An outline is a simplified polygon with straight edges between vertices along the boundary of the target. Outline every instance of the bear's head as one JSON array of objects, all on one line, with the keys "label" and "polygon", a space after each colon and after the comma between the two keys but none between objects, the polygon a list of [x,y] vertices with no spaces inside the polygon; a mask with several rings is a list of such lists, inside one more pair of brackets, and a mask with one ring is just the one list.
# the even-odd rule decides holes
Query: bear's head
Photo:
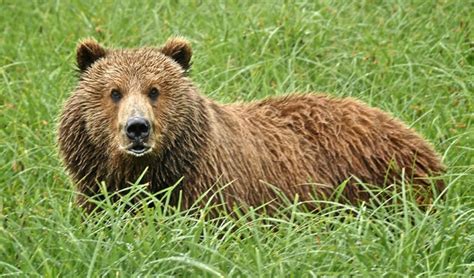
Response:
[{"label": "bear's head", "polygon": [[185,126],[188,118],[193,115],[193,98],[196,94],[192,83],[186,76],[186,72],[189,68],[192,53],[190,45],[186,40],[179,38],[172,38],[167,41],[162,48],[145,48],[118,50],[112,49],[106,49],[93,40],[82,41],[77,48],[77,61],[80,77],[79,84],[65,108],[66,113],[69,106],[76,106],[79,111],[67,116],[84,123],[83,129],[90,144],[99,152],[107,152],[108,156],[121,155],[132,157],[138,157],[157,154],[162,146],[173,142],[180,133],[179,129]]}]

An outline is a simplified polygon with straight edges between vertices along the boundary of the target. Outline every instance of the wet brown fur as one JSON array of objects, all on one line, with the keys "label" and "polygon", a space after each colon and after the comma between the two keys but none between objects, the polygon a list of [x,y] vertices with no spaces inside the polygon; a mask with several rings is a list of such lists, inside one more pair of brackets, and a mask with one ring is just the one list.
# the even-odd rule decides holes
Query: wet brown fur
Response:
[{"label": "wet brown fur", "polygon": [[[214,186],[210,193],[227,184],[221,192],[227,208],[256,206],[272,201],[279,202],[272,185],[291,200],[297,195],[300,200],[307,201],[330,196],[339,184],[349,181],[342,194],[350,201],[366,200],[370,198],[358,181],[383,187],[399,182],[403,178],[413,183],[415,187],[430,191],[430,178],[439,175],[444,169],[439,157],[430,145],[415,132],[396,119],[376,108],[372,108],[352,98],[341,99],[319,94],[300,94],[265,99],[249,103],[221,104],[203,96],[184,73],[190,66],[191,49],[185,39],[170,39],[163,48],[142,48],[126,50],[105,49],[90,39],[79,44],[77,57],[80,73],[80,82],[65,104],[60,121],[58,142],[65,164],[80,193],[79,201],[88,211],[95,207],[84,198],[99,193],[98,182],[104,181],[108,191],[114,192],[128,186],[149,166],[142,182],[147,182],[149,191],[155,193],[183,179],[175,191],[182,193],[182,207],[189,207],[201,195]],[[118,145],[121,125],[120,105],[110,101],[109,91],[114,85],[125,93],[138,97],[152,85],[160,86],[160,95],[156,103],[149,103],[153,119],[155,149],[151,153],[142,157],[134,157],[119,150]],[[444,184],[439,180],[434,183],[439,191],[443,190]]]}]

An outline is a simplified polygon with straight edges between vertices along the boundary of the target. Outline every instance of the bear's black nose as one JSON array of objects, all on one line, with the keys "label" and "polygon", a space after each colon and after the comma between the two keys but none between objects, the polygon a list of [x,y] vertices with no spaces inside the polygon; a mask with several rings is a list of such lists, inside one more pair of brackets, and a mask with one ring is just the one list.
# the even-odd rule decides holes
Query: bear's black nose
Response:
[{"label": "bear's black nose", "polygon": [[125,128],[126,133],[128,138],[135,141],[139,141],[147,138],[149,134],[150,128],[150,124],[148,120],[144,118],[140,117],[133,117],[128,119]]}]

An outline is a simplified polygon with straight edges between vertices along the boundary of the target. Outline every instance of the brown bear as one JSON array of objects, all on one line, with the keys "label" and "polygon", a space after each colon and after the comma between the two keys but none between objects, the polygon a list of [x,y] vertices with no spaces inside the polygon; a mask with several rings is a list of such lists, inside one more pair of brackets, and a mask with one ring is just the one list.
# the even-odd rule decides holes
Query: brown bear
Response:
[{"label": "brown bear", "polygon": [[150,193],[156,193],[176,183],[171,204],[188,208],[202,195],[220,191],[219,198],[211,199],[213,203],[223,203],[227,209],[255,207],[264,204],[279,205],[282,195],[290,200],[309,201],[332,196],[340,184],[345,184],[341,194],[348,201],[367,201],[371,198],[365,184],[386,188],[405,180],[422,191],[443,190],[445,184],[436,177],[445,170],[439,157],[430,144],[403,123],[378,109],[351,98],[340,99],[320,94],[299,94],[270,98],[249,103],[222,104],[203,96],[187,75],[192,53],[190,44],[182,38],[170,38],[162,48],[106,49],[93,40],[85,40],[77,47],[77,60],[80,77],[76,88],[65,104],[60,119],[58,140],[61,154],[79,192],[78,202],[89,212],[95,207],[88,197],[99,196],[99,184],[104,181],[107,192],[115,192],[129,186],[147,169],[142,179]]}]

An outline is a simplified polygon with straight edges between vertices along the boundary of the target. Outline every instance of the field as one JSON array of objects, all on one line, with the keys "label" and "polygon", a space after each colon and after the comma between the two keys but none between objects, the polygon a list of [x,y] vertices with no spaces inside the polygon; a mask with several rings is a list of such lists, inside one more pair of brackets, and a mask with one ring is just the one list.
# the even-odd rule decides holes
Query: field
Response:
[{"label": "field", "polygon": [[[262,1],[76,1],[0,1],[0,276],[16,276],[127,277],[132,276],[229,277],[390,276],[474,276],[474,269],[474,23],[473,4],[468,1]],[[93,37],[108,47],[160,46],[170,35],[184,35],[192,42],[194,53],[191,77],[203,93],[222,102],[245,101],[294,92],[324,92],[337,96],[352,96],[389,112],[408,123],[432,143],[442,156],[448,168],[445,178],[448,185],[447,199],[436,200],[432,211],[422,211],[404,194],[400,195],[401,203],[388,207],[333,205],[317,214],[309,214],[292,205],[279,217],[270,218],[250,212],[238,219],[224,217],[217,221],[164,207],[149,209],[132,216],[112,207],[96,217],[85,217],[74,204],[74,188],[61,163],[56,144],[56,125],[61,106],[76,84],[75,48],[80,38]]]}]

